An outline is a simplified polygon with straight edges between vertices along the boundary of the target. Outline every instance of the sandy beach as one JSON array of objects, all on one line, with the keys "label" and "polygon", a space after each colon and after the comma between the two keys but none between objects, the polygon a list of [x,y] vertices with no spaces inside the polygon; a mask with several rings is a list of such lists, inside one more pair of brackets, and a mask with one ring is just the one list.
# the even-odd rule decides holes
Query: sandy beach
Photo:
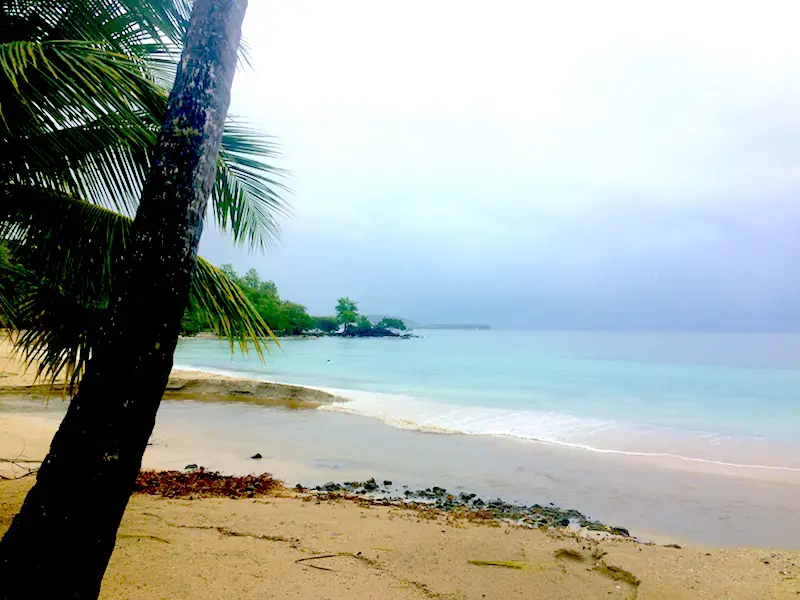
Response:
[{"label": "sandy beach", "polygon": [[[625,538],[587,539],[562,529],[530,529],[494,521],[475,523],[449,514],[334,499],[284,488],[264,497],[238,499],[220,498],[169,499],[135,493],[128,507],[101,593],[103,598],[150,599],[172,597],[211,598],[443,598],[452,599],[515,598],[748,599],[797,598],[800,594],[800,552],[783,550],[682,547],[638,543]],[[173,374],[168,395],[175,399],[230,401],[311,408],[334,400],[328,393],[302,388],[186,372]],[[25,413],[0,412],[0,458],[42,459],[59,420]],[[7,393],[36,395],[44,392],[19,366],[9,360],[9,347],[0,346],[0,388]],[[4,531],[34,480],[32,476],[0,482],[0,534]],[[148,451],[151,463],[162,464],[180,462],[182,455],[170,461],[171,448],[157,446]],[[36,463],[3,464],[0,474],[17,478]],[[268,458],[257,465],[271,472],[280,463]]]},{"label": "sandy beach", "polygon": [[[401,508],[368,506],[342,500],[321,500],[309,495],[280,492],[275,495],[251,499],[167,499],[137,494],[132,498],[118,535],[117,545],[103,584],[102,598],[154,599],[159,598],[315,598],[464,599],[503,598],[685,600],[712,598],[735,600],[796,598],[800,590],[800,552],[760,550],[726,550],[649,546],[623,540],[589,541],[558,532],[523,529],[503,524],[481,524]],[[0,534],[4,530],[31,483],[29,479],[0,483]]]}]

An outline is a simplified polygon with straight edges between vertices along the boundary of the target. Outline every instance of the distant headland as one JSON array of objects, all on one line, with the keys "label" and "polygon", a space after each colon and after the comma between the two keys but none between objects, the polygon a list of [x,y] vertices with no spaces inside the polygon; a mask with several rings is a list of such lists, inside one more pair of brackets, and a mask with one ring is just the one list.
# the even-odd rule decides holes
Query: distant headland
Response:
[{"label": "distant headland", "polygon": [[420,327],[420,329],[439,329],[472,330],[491,330],[490,326],[486,324],[428,324]]}]

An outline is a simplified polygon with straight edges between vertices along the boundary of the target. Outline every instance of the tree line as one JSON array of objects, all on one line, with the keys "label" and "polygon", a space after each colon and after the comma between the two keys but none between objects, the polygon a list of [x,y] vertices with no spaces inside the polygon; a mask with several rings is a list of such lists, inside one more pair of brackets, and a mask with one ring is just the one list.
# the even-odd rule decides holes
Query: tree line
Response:
[{"label": "tree line", "polygon": [[[273,281],[262,279],[255,269],[250,269],[243,275],[239,275],[231,264],[222,264],[220,269],[241,291],[270,330],[278,336],[310,334],[311,333],[352,337],[380,337],[397,335],[397,332],[406,331],[407,327],[401,319],[386,317],[375,323],[360,313],[356,302],[346,297],[338,298],[334,316],[311,316],[304,305],[280,298],[277,286]],[[186,309],[182,323],[182,333],[189,336],[213,330],[204,312],[190,308]]]}]

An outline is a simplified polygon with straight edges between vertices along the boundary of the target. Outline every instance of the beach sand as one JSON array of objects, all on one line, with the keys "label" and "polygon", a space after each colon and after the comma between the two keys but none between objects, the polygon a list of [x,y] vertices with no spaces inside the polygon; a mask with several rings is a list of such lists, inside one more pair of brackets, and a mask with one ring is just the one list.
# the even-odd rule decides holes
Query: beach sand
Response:
[{"label": "beach sand", "polygon": [[[396,599],[434,598],[451,599],[514,598],[578,599],[692,599],[701,598],[755,600],[800,597],[800,552],[762,549],[677,548],[642,544],[626,539],[585,540],[563,531],[523,529],[505,524],[480,524],[398,507],[369,506],[348,500],[322,500],[312,495],[284,490],[275,495],[251,499],[167,499],[137,494],[132,497],[119,532],[116,548],[103,584],[102,598],[154,599],[159,598],[379,598]],[[293,387],[234,380],[204,373],[179,374],[172,392],[211,399],[249,400],[269,404],[279,398],[290,397],[304,405],[331,401],[328,396],[295,391]],[[24,447],[24,457],[34,461],[44,456],[57,423],[55,419],[0,412],[0,458],[16,457]],[[0,535],[4,532],[34,480],[30,476],[11,481],[0,481]],[[40,393],[31,376],[8,360],[8,345],[0,346],[0,388],[17,393]],[[31,463],[15,467],[6,463],[0,474],[19,477]],[[519,568],[483,564],[479,562],[516,561]]]},{"label": "beach sand", "polygon": [[[132,497],[118,534],[116,548],[104,581],[101,598],[151,599],[160,598],[304,598],[468,599],[501,598],[685,600],[705,598],[740,600],[795,598],[800,594],[800,552],[762,550],[722,550],[649,546],[623,540],[587,541],[561,533],[479,524],[397,507],[363,506],[349,500],[324,500],[286,492],[254,499],[216,499],[174,500],[136,494]],[[4,530],[32,482],[28,479],[0,483],[0,534]],[[515,561],[518,568],[474,563]]]}]

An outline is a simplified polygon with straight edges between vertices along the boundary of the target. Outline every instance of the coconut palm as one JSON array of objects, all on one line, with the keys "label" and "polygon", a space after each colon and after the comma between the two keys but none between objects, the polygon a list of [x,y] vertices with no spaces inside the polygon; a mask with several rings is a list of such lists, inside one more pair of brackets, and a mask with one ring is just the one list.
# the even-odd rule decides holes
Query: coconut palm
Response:
[{"label": "coconut palm", "polygon": [[[54,379],[61,371],[71,388],[79,380],[115,288],[115,268],[127,248],[132,221],[152,157],[188,21],[189,4],[184,0],[1,0],[0,13],[0,181],[4,187],[0,207],[0,240],[10,251],[14,268],[0,267],[0,313],[21,332],[14,340],[26,360],[40,362],[40,373]],[[276,216],[287,212],[279,193],[285,190],[282,171],[262,161],[277,156],[273,140],[232,119],[227,119],[211,197],[211,210],[218,227],[229,234],[234,243],[260,250],[269,246],[278,231]],[[260,355],[269,330],[236,285],[222,272],[200,258],[191,283],[190,308],[202,314],[214,330],[245,348],[251,342]],[[239,63],[246,62],[246,54],[240,50]]]},{"label": "coconut palm", "polygon": [[[130,237],[122,260],[112,260],[114,291],[96,336],[96,343],[84,375],[24,502],[0,542],[0,598],[98,598],[103,575],[115,545],[117,531],[135,482],[169,376],[183,313],[189,297],[206,208],[217,178],[216,168],[229,101],[246,0],[196,0],[173,90],[170,94],[134,221],[130,228],[105,228],[96,235]],[[36,246],[38,237],[23,239],[25,246]]]}]

